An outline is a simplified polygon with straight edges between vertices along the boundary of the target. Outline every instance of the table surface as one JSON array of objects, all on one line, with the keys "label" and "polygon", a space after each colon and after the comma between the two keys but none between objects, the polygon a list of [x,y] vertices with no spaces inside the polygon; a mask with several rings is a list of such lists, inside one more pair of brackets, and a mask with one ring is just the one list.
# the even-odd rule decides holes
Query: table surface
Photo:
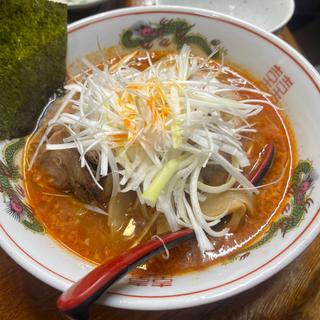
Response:
[{"label": "table surface", "polygon": [[[116,309],[95,305],[91,309],[91,319],[98,320],[106,319],[117,320],[130,318],[131,320],[150,319],[154,320],[169,319],[182,320],[195,319],[234,320],[273,319],[316,320],[320,319],[320,235],[303,254],[280,272],[265,282],[243,293],[220,302],[182,310],[149,312],[145,311],[131,311]],[[0,320],[61,319],[67,319],[56,310],[55,302],[60,293],[29,274],[14,262],[1,248],[0,251]],[[288,29],[284,28],[280,35],[283,39],[298,49],[298,45]],[[74,20],[86,15],[95,13],[94,8],[89,11],[81,12],[70,15],[69,20]],[[135,0],[131,1],[122,1],[120,5],[126,6],[135,4],[145,0]],[[109,9],[109,5],[102,5],[99,10]]]}]

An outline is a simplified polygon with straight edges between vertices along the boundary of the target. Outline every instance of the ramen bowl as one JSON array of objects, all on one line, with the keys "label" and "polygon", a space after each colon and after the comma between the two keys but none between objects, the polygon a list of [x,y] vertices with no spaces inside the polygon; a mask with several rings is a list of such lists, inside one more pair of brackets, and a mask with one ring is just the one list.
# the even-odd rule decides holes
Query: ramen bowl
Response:
[{"label": "ramen bowl", "polygon": [[[227,54],[227,59],[252,75],[272,93],[290,120],[297,141],[296,166],[292,172],[292,178],[287,187],[291,192],[281,205],[282,210],[279,214],[278,220],[273,221],[260,239],[246,250],[220,264],[201,270],[174,276],[158,276],[150,275],[140,276],[128,275],[116,283],[98,300],[103,304],[115,307],[130,309],[157,310],[191,307],[220,300],[242,292],[260,283],[283,268],[308,247],[320,231],[319,202],[320,183],[318,178],[320,151],[318,142],[319,130],[318,124],[320,95],[320,77],[307,60],[287,44],[275,36],[249,24],[224,15],[205,10],[162,6],[164,7],[133,8],[109,12],[90,17],[70,25],[68,31],[68,65],[75,66],[77,60],[98,50],[99,46],[105,48],[117,45],[130,47],[134,38],[137,47],[141,46],[150,50],[157,49],[168,50],[175,45],[175,37],[169,32],[165,35],[153,31],[160,26],[183,24],[184,35],[198,37],[200,45],[209,48],[218,44]],[[48,235],[25,202],[24,196],[29,191],[24,189],[23,182],[19,179],[18,166],[21,159],[21,150],[25,140],[2,142],[2,159],[0,177],[1,192],[0,201],[0,243],[2,248],[20,265],[35,276],[51,286],[63,291],[93,269],[93,265],[65,249]]]}]

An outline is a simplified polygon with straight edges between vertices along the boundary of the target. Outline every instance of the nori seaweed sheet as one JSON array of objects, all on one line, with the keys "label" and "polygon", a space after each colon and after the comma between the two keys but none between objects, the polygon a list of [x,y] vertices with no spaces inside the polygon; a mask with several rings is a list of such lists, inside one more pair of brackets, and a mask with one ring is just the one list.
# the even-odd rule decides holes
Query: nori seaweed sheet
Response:
[{"label": "nori seaweed sheet", "polygon": [[62,87],[65,79],[66,60],[67,24],[67,5],[59,3],[55,3],[47,0],[0,0],[0,139],[8,139],[26,135],[32,131],[39,115],[50,97]]}]

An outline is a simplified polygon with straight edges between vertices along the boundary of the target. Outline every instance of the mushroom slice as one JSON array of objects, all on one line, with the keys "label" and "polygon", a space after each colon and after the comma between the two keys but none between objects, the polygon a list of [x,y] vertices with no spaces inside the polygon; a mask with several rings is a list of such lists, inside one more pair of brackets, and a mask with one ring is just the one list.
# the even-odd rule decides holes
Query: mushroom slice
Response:
[{"label": "mushroom slice", "polygon": [[255,198],[252,194],[245,191],[237,190],[231,190],[225,192],[221,194],[207,194],[206,200],[201,203],[201,207],[203,214],[209,217],[217,217],[224,214],[227,215],[231,215],[231,219],[227,226],[230,232],[234,232],[238,227],[241,221],[245,214],[252,215],[254,211],[255,203]]},{"label": "mushroom slice", "polygon": [[108,214],[109,212],[108,220],[108,224],[113,234],[117,232],[126,224],[127,220],[127,214],[133,206],[136,200],[137,195],[134,191],[130,191],[125,193],[119,192],[115,197],[111,197],[108,208]]}]

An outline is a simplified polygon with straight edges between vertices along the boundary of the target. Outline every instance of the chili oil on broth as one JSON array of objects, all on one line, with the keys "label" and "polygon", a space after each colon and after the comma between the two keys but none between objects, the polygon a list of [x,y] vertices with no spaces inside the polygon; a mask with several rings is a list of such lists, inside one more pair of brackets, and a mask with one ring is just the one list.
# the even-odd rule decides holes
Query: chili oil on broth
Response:
[{"label": "chili oil on broth", "polygon": [[[259,188],[260,192],[256,198],[256,210],[253,216],[245,216],[237,231],[220,238],[211,238],[215,250],[205,254],[201,253],[195,240],[188,241],[170,250],[170,259],[165,259],[160,255],[156,256],[137,268],[134,272],[140,274],[146,273],[166,275],[172,275],[200,269],[222,261],[235,254],[259,238],[281,211],[291,174],[295,151],[294,137],[289,123],[285,116],[278,111],[266,105],[258,115],[251,117],[251,123],[255,124],[256,132],[248,134],[244,141],[245,150],[247,150],[250,163],[254,163],[258,159],[260,151],[267,143],[274,142],[276,153],[273,165],[263,183],[266,187]],[[29,172],[27,168],[41,135],[41,129],[37,134],[29,139],[26,145],[23,166],[24,182],[28,202],[34,213],[45,227],[48,233],[64,247],[90,262],[99,264],[118,255],[136,244],[142,231],[148,220],[139,206],[133,206],[126,214],[127,223],[116,233],[111,233],[107,216],[90,211],[79,201],[72,196],[61,192],[49,186],[48,179],[37,161]],[[247,72],[243,72],[227,64],[222,70],[219,80],[237,86],[252,88],[259,87],[258,83]],[[147,57],[140,52],[134,66],[142,70],[148,66]],[[254,99],[262,96],[257,93],[246,92],[241,92],[241,99]],[[155,62],[167,54],[163,52],[150,52],[151,59]],[[120,58],[114,58],[107,61],[110,66],[118,62]],[[149,240],[155,230],[151,230],[144,238],[143,242]],[[154,210],[149,208],[147,213],[150,217],[154,214]]]}]

